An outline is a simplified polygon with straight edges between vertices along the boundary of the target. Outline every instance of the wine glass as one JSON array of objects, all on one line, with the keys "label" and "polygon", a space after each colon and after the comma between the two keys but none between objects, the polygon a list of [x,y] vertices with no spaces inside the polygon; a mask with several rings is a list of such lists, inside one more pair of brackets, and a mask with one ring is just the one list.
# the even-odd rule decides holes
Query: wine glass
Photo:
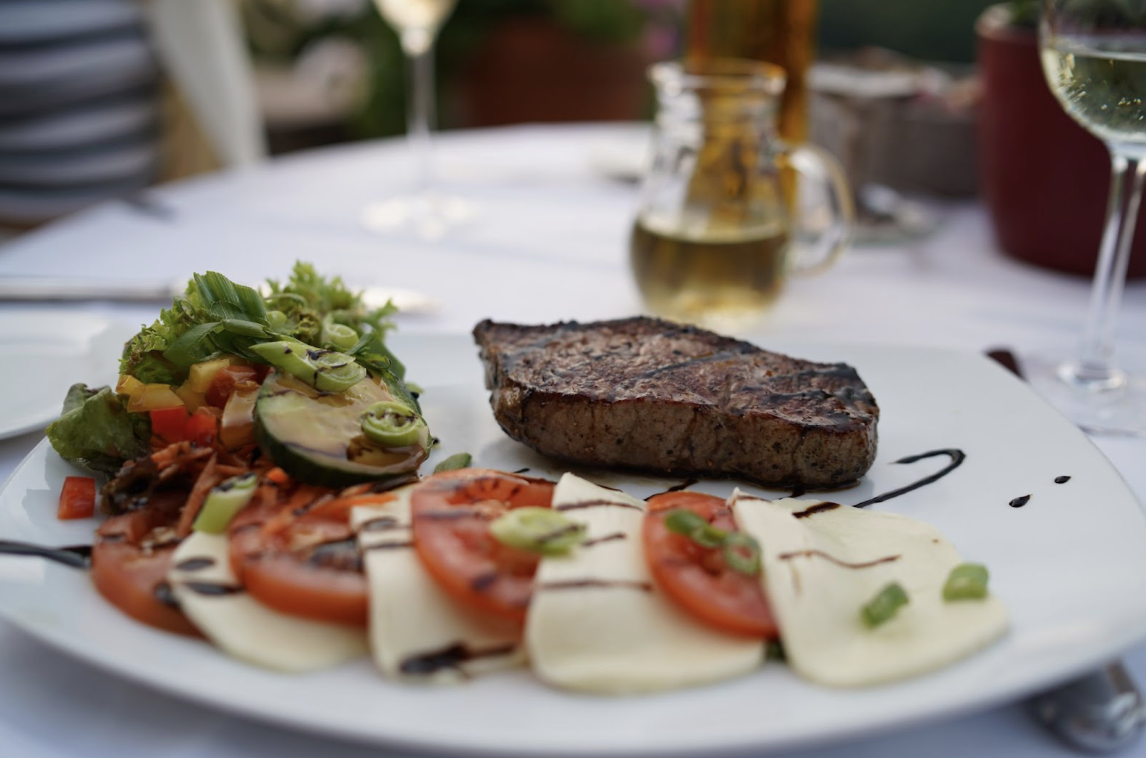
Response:
[{"label": "wine glass", "polygon": [[1073,357],[1057,361],[1045,358],[1025,361],[1028,376],[1051,402],[1087,431],[1098,434],[1146,435],[1146,379],[1123,370],[1114,364],[1115,328],[1146,171],[1146,3],[1141,0],[1043,0],[1039,34],[1043,68],[1052,91],[1068,114],[1107,145],[1112,164],[1110,195],[1085,327]]},{"label": "wine glass", "polygon": [[398,33],[401,47],[407,62],[407,142],[415,163],[416,185],[412,192],[384,199],[367,206],[362,215],[363,224],[374,231],[409,229],[421,237],[431,239],[441,237],[455,226],[472,218],[475,211],[473,204],[465,199],[440,192],[437,188],[434,173],[431,135],[434,121],[434,50],[438,32],[455,7],[457,0],[373,0],[384,20]]}]

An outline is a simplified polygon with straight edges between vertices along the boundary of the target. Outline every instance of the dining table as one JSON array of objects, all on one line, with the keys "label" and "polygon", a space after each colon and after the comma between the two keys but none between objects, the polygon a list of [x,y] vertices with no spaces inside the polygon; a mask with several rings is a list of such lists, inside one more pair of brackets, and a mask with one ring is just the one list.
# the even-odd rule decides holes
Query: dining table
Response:
[{"label": "dining table", "polygon": [[[254,166],[203,175],[95,206],[0,244],[0,281],[46,278],[131,287],[180,286],[192,273],[216,269],[239,283],[287,278],[295,261],[309,261],[353,287],[383,287],[401,291],[409,307],[392,317],[402,335],[468,334],[483,318],[528,324],[622,318],[645,312],[630,272],[628,246],[649,137],[647,123],[526,125],[442,132],[435,137],[435,180],[442,189],[468,198],[477,212],[466,223],[430,239],[400,228],[382,232],[362,225],[362,209],[413,184],[415,167],[404,140],[386,139],[348,143],[277,157]],[[997,347],[1018,352],[1072,348],[1087,313],[1089,281],[1008,258],[994,237],[988,211],[977,198],[924,198],[936,222],[927,232],[853,245],[826,273],[791,279],[776,304],[760,319],[736,327],[732,334],[767,349],[770,344],[826,343],[939,347],[979,354]],[[0,621],[0,754],[24,758],[174,756],[181,758],[346,758],[418,755],[418,746],[367,743],[236,713],[144,683],[73,656],[6,621]],[[779,754],[809,758],[861,758],[1076,755],[1033,718],[1025,697],[964,708],[837,739],[827,737],[787,746]],[[121,340],[154,319],[166,303],[161,294],[132,300],[105,293],[84,300],[41,302],[3,300],[0,309],[0,340],[19,341],[12,324],[109,323]],[[1125,287],[1117,336],[1117,357],[1126,364],[1146,367],[1146,282],[1132,281]],[[1113,465],[1140,502],[1146,504],[1146,438],[1091,436],[1091,441]],[[44,438],[45,419],[0,440],[0,479],[10,480],[22,461]],[[37,381],[37,369],[0,359],[6,392]],[[1134,678],[1146,685],[1146,639],[1124,651],[1123,661]],[[1124,755],[1146,757],[1146,739],[1126,747]],[[78,375],[54,378],[64,386],[89,378]],[[98,369],[113,382],[115,364]]]}]

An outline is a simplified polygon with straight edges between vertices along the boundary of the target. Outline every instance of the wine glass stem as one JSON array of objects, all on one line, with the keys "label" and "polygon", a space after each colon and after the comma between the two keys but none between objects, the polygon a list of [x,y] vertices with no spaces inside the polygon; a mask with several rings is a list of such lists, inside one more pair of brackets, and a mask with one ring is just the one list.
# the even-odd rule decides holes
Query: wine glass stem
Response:
[{"label": "wine glass stem", "polygon": [[1111,147],[1111,184],[1104,228],[1092,289],[1088,315],[1076,362],[1065,370],[1065,380],[1091,391],[1105,391],[1119,388],[1125,381],[1125,375],[1113,365],[1114,335],[1141,198],[1146,167],[1140,158],[1126,155]]},{"label": "wine glass stem", "polygon": [[434,170],[432,158],[431,132],[434,119],[434,106],[433,33],[419,28],[403,34],[402,45],[408,61],[408,77],[407,140],[415,161],[417,189],[419,193],[427,193],[434,184]]}]

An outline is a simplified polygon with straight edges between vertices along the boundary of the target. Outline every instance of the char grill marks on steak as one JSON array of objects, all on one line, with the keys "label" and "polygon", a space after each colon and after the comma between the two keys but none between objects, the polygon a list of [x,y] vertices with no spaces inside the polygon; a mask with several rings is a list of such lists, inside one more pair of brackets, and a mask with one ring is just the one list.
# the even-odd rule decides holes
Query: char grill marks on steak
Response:
[{"label": "char grill marks on steak", "polygon": [[496,420],[508,435],[546,455],[579,464],[628,468],[672,475],[734,477],[770,486],[835,487],[854,481],[866,472],[875,458],[879,407],[854,369],[843,363],[816,363],[762,350],[748,343],[696,328],[648,318],[632,318],[614,321],[527,326],[483,321],[474,328]]}]

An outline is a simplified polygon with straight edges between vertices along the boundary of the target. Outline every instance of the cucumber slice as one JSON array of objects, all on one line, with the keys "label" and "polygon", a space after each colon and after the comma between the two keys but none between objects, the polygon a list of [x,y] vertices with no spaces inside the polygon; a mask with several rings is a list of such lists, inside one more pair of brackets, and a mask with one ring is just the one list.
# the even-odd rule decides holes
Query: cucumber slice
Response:
[{"label": "cucumber slice", "polygon": [[305,483],[331,487],[342,487],[358,483],[415,475],[418,467],[428,455],[429,435],[425,435],[418,443],[400,447],[385,447],[370,440],[362,433],[362,417],[372,405],[381,402],[406,402],[407,398],[394,396],[388,383],[369,375],[343,392],[322,392],[291,375],[274,370],[264,381],[255,408],[255,435],[261,451],[294,478]]}]

